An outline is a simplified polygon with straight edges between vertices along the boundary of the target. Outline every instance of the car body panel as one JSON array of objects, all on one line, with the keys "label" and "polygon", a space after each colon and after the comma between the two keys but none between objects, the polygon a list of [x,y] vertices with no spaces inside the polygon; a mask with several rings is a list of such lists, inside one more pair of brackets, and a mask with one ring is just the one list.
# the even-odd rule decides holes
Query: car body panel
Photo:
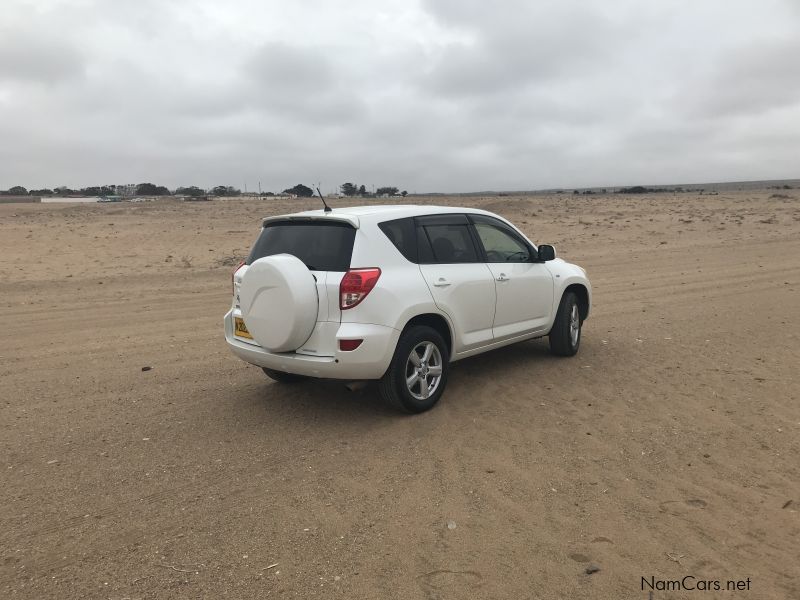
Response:
[{"label": "car body panel", "polygon": [[[356,307],[340,310],[339,286],[344,272],[314,271],[319,299],[319,312],[316,325],[309,339],[294,352],[270,353],[252,341],[234,335],[233,318],[241,315],[237,299],[237,287],[245,270],[234,273],[234,301],[225,319],[225,338],[234,354],[250,363],[280,371],[313,377],[353,380],[380,378],[389,366],[398,340],[404,328],[414,318],[421,315],[439,315],[447,324],[452,342],[451,362],[509,344],[547,335],[553,325],[561,297],[570,284],[584,287],[588,301],[587,316],[591,302],[591,287],[584,270],[559,258],[547,262],[430,264],[418,264],[405,258],[378,225],[384,221],[428,215],[463,214],[487,215],[506,224],[535,250],[537,246],[509,221],[488,211],[456,207],[406,205],[339,208],[330,213],[318,210],[266,218],[265,223],[287,219],[344,221],[356,229],[350,268],[381,268],[381,274],[374,289]],[[355,351],[344,352],[339,349],[340,339],[364,339]],[[444,278],[446,285],[437,285]]]},{"label": "car body panel", "polygon": [[[250,344],[233,334],[233,323],[234,311],[230,310],[224,317],[224,326],[226,342],[233,353],[243,360],[254,365],[284,372],[311,377],[348,380],[377,379],[384,374],[391,361],[400,333],[397,329],[380,325],[355,323],[329,324],[322,327],[335,327],[335,332],[328,330],[327,335],[334,333],[333,344],[335,351],[330,355],[320,355],[298,352],[272,353],[257,345]],[[338,350],[338,342],[342,339],[364,339],[363,343],[356,350],[345,352]]]},{"label": "car body panel", "polygon": [[496,293],[494,277],[485,263],[464,263],[462,264],[429,264],[419,265],[419,270],[422,274],[437,307],[448,316],[455,329],[453,333],[453,352],[457,353],[492,342],[492,329],[495,312]]},{"label": "car body panel", "polygon": [[[544,263],[553,276],[555,305],[556,309],[565,290],[572,285],[580,285],[586,290],[588,301],[586,309],[586,313],[583,317],[584,321],[588,317],[591,310],[592,302],[592,288],[586,274],[585,270],[575,264],[569,263],[560,258]],[[548,330],[552,327],[552,322],[555,317],[554,311]]]},{"label": "car body panel", "polygon": [[487,263],[495,282],[497,299],[493,327],[493,339],[500,340],[539,331],[547,331],[554,311],[554,289],[553,276],[544,263]]}]

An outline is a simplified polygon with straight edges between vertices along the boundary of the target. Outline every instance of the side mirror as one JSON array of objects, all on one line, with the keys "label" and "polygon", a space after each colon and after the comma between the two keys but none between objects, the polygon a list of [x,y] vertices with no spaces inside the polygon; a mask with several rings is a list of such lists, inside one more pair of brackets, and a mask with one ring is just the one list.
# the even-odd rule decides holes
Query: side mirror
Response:
[{"label": "side mirror", "polygon": [[544,262],[554,260],[556,257],[556,253],[555,248],[551,245],[547,245],[543,244],[538,246],[538,260]]}]

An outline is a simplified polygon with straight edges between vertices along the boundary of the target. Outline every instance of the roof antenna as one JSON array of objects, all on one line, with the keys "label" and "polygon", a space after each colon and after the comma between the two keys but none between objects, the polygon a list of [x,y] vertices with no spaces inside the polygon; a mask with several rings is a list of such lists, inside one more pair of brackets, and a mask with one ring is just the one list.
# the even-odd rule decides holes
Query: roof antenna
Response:
[{"label": "roof antenna", "polygon": [[332,210],[327,204],[325,200],[320,191],[319,187],[317,185],[316,189],[319,196],[324,206],[324,212],[327,213],[332,212]]}]

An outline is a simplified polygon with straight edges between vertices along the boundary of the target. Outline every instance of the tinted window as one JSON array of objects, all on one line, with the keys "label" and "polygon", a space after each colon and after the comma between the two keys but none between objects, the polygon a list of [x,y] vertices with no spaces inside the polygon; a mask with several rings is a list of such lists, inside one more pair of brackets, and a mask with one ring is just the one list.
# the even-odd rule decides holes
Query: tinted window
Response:
[{"label": "tinted window", "polygon": [[293,255],[303,261],[310,270],[333,271],[345,271],[349,270],[356,230],[348,224],[328,221],[305,222],[280,221],[266,224],[247,259],[247,264],[266,256],[285,253]]},{"label": "tinted window", "polygon": [[505,230],[495,226],[484,223],[478,222],[474,226],[486,253],[487,261],[492,263],[503,262],[528,262],[530,257],[530,252],[527,246],[515,236]]},{"label": "tinted window", "polygon": [[436,263],[446,264],[478,262],[476,252],[473,244],[468,225],[464,224],[426,224],[421,227],[426,234]]},{"label": "tinted window", "polygon": [[418,262],[421,264],[428,264],[435,263],[433,252],[428,236],[422,226],[418,226],[417,229],[418,255]]},{"label": "tinted window", "polygon": [[379,227],[406,259],[412,262],[417,262],[417,246],[416,233],[412,217],[379,223]]}]

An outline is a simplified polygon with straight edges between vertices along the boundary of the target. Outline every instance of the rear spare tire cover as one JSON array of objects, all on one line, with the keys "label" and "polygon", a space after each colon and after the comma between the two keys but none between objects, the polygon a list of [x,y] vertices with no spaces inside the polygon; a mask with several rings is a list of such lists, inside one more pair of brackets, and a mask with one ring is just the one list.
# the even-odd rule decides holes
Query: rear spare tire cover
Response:
[{"label": "rear spare tire cover", "polygon": [[258,259],[251,264],[244,274],[240,288],[240,304],[245,325],[255,340],[264,348],[273,352],[283,352],[295,350],[308,340],[314,328],[318,313],[318,294],[314,277],[303,262],[296,257],[288,254],[279,254]]}]

